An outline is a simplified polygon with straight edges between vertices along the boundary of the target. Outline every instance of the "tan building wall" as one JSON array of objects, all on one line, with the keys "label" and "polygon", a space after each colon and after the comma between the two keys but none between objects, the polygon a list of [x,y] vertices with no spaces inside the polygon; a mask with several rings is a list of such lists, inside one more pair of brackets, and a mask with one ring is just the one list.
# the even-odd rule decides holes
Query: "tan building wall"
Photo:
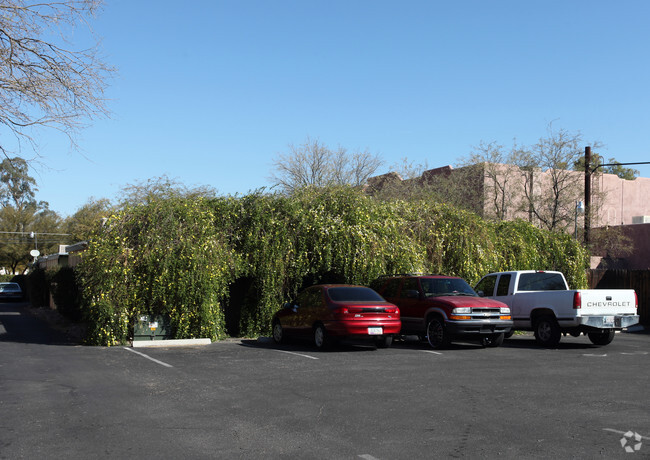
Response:
[{"label": "tan building wall", "polygon": [[625,180],[611,174],[603,174],[595,177],[593,181],[594,188],[604,191],[605,199],[595,203],[599,208],[593,223],[594,227],[621,225],[629,225],[643,222],[635,222],[634,218],[645,216],[650,216],[650,178],[639,177],[632,181]]},{"label": "tan building wall", "polygon": [[[513,165],[495,164],[483,164],[483,180],[476,169],[478,165],[455,169],[450,166],[432,169],[424,172],[420,178],[403,182],[398,174],[391,173],[369,179],[370,187],[380,188],[389,182],[393,186],[397,183],[429,183],[434,176],[457,177],[461,180],[472,183],[472,189],[483,196],[474,197],[483,207],[479,205],[477,210],[484,218],[504,218],[508,220],[520,219],[531,220],[528,209],[523,187],[530,186],[530,174]],[[624,180],[613,174],[597,174],[592,177],[592,228],[616,225],[629,225],[642,222],[641,216],[648,216],[650,222],[650,178],[637,178],[633,180]],[[576,201],[584,201],[584,173],[579,171],[559,171],[564,177],[567,195],[574,197],[564,202],[565,208],[559,210],[567,222],[575,221]],[[553,182],[550,171],[534,170],[532,177],[533,193],[538,194],[551,188]],[[584,227],[583,214],[577,214],[580,228]],[[533,223],[539,224],[538,220],[532,217]]]}]

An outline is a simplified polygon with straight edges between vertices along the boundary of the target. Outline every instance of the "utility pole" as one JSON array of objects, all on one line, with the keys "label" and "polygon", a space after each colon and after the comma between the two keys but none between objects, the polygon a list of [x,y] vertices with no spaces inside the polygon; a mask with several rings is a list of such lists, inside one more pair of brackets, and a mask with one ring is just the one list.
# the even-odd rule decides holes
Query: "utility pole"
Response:
[{"label": "utility pole", "polygon": [[584,231],[584,242],[587,246],[589,242],[590,232],[591,204],[591,146],[585,146],[585,177],[584,196],[585,200]]}]

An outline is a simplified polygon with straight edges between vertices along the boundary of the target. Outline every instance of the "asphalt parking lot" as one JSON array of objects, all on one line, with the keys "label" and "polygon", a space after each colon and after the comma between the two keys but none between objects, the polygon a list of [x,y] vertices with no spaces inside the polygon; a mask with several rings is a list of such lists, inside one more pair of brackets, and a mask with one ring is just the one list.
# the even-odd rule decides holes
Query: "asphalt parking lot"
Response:
[{"label": "asphalt parking lot", "polygon": [[69,344],[58,335],[21,335],[23,314],[0,305],[0,458],[138,458],[339,458],[344,459],[467,458],[650,458],[650,335],[622,333],[608,347],[595,347],[585,338],[564,338],[557,349],[539,349],[531,336],[515,336],[499,348],[482,348],[473,344],[458,344],[438,352],[416,342],[399,342],[389,349],[347,345],[320,353],[304,342],[278,346],[267,340],[232,340],[199,347],[136,349],[128,347],[87,347]]}]

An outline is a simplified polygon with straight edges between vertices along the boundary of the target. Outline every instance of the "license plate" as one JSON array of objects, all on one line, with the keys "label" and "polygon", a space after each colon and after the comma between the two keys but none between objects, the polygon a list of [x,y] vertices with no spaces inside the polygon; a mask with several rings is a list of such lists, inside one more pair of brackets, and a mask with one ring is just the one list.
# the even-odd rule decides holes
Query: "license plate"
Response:
[{"label": "license plate", "polygon": [[614,316],[604,316],[603,319],[603,325],[606,326],[614,326],[615,318]]},{"label": "license plate", "polygon": [[381,327],[368,327],[368,334],[371,335],[382,335],[383,333],[383,328]]}]

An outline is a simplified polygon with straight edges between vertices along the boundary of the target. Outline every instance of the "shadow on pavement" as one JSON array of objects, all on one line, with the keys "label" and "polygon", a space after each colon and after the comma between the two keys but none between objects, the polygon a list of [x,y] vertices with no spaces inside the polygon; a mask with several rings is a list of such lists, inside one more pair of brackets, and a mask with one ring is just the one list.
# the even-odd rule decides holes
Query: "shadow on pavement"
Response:
[{"label": "shadow on pavement", "polygon": [[28,304],[24,302],[16,302],[12,303],[4,302],[0,304],[0,342],[9,342],[60,345],[76,345],[80,342],[74,339],[67,334],[55,329],[45,321],[41,319],[31,315],[27,312]]},{"label": "shadow on pavement", "polygon": [[578,338],[570,336],[563,336],[559,344],[554,347],[546,348],[538,344],[532,335],[528,335],[526,336],[514,336],[505,340],[502,346],[507,348],[532,349],[537,349],[542,350],[547,349],[551,350],[556,349],[586,349],[603,348],[603,346],[595,345],[591,343],[577,342]]},{"label": "shadow on pavement", "polygon": [[245,339],[240,341],[242,346],[272,349],[304,353],[317,353],[340,352],[368,352],[378,350],[375,346],[370,344],[353,342],[339,342],[331,345],[327,348],[323,350],[319,350],[307,340],[295,339],[289,339],[277,345],[271,338],[261,337],[258,339]]}]

